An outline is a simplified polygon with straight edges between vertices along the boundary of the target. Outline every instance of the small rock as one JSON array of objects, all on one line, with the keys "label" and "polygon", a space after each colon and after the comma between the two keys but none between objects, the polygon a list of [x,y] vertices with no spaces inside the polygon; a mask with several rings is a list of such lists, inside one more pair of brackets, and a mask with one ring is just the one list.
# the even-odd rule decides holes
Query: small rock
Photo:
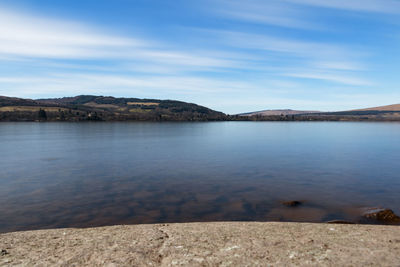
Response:
[{"label": "small rock", "polygon": [[303,204],[301,201],[286,201],[282,202],[282,204],[288,207],[295,207],[299,206]]},{"label": "small rock", "polygon": [[6,251],[8,250],[2,249],[0,253],[1,256],[4,256],[10,254]]},{"label": "small rock", "polygon": [[400,223],[400,217],[396,215],[393,211],[389,209],[377,208],[371,208],[373,209],[368,209],[363,213],[363,217],[368,218],[366,219],[371,219],[382,222],[393,223]]}]

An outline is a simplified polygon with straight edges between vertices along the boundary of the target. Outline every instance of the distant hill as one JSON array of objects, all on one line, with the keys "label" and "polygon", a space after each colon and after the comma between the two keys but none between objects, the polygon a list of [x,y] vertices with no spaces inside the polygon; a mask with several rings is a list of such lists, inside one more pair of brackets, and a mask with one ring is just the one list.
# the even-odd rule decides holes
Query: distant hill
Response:
[{"label": "distant hill", "polygon": [[37,104],[34,100],[11,97],[0,96],[0,107],[9,106],[33,106]]},{"label": "distant hill", "polygon": [[395,105],[392,105],[345,111],[331,112],[306,111],[288,110],[267,110],[255,112],[244,113],[236,115],[235,119],[238,120],[265,121],[400,121],[400,103]]},{"label": "distant hill", "polygon": [[81,96],[46,99],[38,99],[34,100],[0,96],[0,121],[94,121],[194,121],[203,121],[226,120],[228,115],[195,104],[172,100],[143,99],[135,98],[118,98],[107,96],[79,95]]},{"label": "distant hill", "polygon": [[362,109],[352,110],[353,111],[400,111],[400,104],[393,104],[395,105],[390,105],[375,107]]},{"label": "distant hill", "polygon": [[280,109],[276,110],[265,110],[253,112],[239,114],[237,115],[244,116],[258,116],[256,115],[265,116],[275,116],[284,115],[282,116],[289,115],[305,114],[320,113],[320,111],[304,111],[296,110],[286,109],[278,110]]}]

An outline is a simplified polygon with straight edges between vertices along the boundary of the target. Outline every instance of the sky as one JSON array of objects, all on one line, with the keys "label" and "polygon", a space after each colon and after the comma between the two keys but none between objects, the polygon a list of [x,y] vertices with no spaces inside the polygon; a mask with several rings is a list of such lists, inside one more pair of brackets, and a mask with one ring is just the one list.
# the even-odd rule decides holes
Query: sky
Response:
[{"label": "sky", "polygon": [[0,95],[29,98],[61,97],[88,94],[121,97],[131,97],[181,100],[206,106],[230,114],[269,109],[291,109],[333,111],[400,103],[400,0],[191,0],[0,0]]}]

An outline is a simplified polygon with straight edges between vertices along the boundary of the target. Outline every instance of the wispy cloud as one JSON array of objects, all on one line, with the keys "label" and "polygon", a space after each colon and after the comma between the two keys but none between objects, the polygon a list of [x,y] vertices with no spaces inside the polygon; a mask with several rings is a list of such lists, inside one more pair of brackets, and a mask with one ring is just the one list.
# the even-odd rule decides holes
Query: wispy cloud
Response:
[{"label": "wispy cloud", "polygon": [[331,59],[333,60],[321,61],[316,61],[311,63],[312,66],[318,69],[325,69],[351,71],[362,71],[367,69],[368,68],[364,64],[359,62],[342,59],[343,60]]},{"label": "wispy cloud", "polygon": [[[224,45],[246,50],[253,50],[260,55],[259,60],[264,62],[263,66],[259,66],[259,71],[263,71],[286,76],[290,77],[321,80],[350,85],[372,85],[371,81],[357,77],[361,72],[368,68],[360,60],[363,54],[359,49],[338,44],[327,43],[284,38],[263,34],[252,34],[244,32],[221,31],[211,30],[209,32],[214,39],[224,44]],[[272,65],[272,62],[279,62],[274,69],[268,70],[268,64]],[[348,70],[352,73],[343,73]]]},{"label": "wispy cloud", "polygon": [[400,14],[400,2],[397,0],[286,0],[286,2],[319,7],[340,9],[345,10],[349,10],[365,12],[371,12],[393,14]]},{"label": "wispy cloud", "polygon": [[35,57],[62,58],[82,58],[105,57],[115,56],[115,49],[125,49],[129,47],[138,47],[144,45],[144,41],[131,38],[125,38],[99,33],[87,26],[74,22],[42,18],[28,14],[23,14],[2,8],[0,8],[0,55]]},{"label": "wispy cloud", "polygon": [[0,95],[18,95],[22,93],[33,97],[44,94],[62,95],[68,92],[69,95],[81,94],[83,92],[99,94],[112,95],[117,87],[119,93],[123,92],[145,96],[144,92],[149,96],[153,94],[151,90],[155,91],[159,94],[165,95],[169,93],[190,94],[218,93],[229,92],[249,88],[249,84],[245,82],[235,81],[229,82],[223,79],[211,78],[205,78],[194,76],[174,76],[170,75],[166,76],[138,76],[111,74],[87,74],[65,73],[59,73],[51,74],[49,73],[44,77],[22,76],[0,77],[0,81],[4,86],[0,90]]},{"label": "wispy cloud", "polygon": [[345,74],[338,72],[323,72],[316,70],[313,72],[302,72],[284,73],[283,75],[285,76],[299,78],[311,79],[329,81],[331,82],[357,86],[371,86],[374,84],[373,83],[365,79],[360,78],[346,74]]},{"label": "wispy cloud", "polygon": [[304,18],[304,11],[297,6],[292,5],[283,1],[279,1],[273,0],[269,1],[253,0],[246,1],[234,0],[229,1],[225,0],[211,3],[212,8],[211,12],[218,14],[227,18],[235,19],[260,24],[266,24],[290,28],[303,29],[316,29],[321,27],[313,23],[311,23]]},{"label": "wispy cloud", "polygon": [[305,41],[297,39],[283,38],[265,34],[255,34],[243,32],[223,31],[214,31],[215,34],[228,45],[251,49],[264,50],[276,52],[289,53],[295,55],[311,57],[317,58],[326,57],[332,58],[336,57],[346,57],[355,52],[348,49],[342,46],[329,43],[316,42],[312,41]]},{"label": "wispy cloud", "polygon": [[0,8],[0,57],[8,60],[15,59],[31,58],[54,59],[70,59],[74,60],[87,59],[95,59],[118,60],[121,62],[131,61],[137,64],[154,64],[155,66],[166,65],[197,67],[201,70],[205,68],[222,68],[238,66],[237,62],[233,62],[231,58],[211,56],[207,56],[207,53],[198,53],[194,52],[188,53],[169,49],[161,43],[154,40],[147,40],[143,38],[121,37],[109,33],[105,33],[93,27],[80,23],[39,17],[31,14],[25,14],[5,9]]}]

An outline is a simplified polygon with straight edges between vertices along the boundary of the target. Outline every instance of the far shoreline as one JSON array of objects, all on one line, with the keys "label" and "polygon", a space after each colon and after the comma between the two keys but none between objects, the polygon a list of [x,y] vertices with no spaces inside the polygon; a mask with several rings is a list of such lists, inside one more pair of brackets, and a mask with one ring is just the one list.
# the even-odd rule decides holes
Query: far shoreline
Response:
[{"label": "far shoreline", "polygon": [[0,123],[85,123],[145,123],[207,123],[230,122],[266,122],[289,123],[305,123],[328,122],[332,122],[349,123],[353,122],[360,123],[396,123],[400,122],[400,119],[392,120],[253,120],[250,119],[246,120],[217,120],[201,121],[179,120],[166,120],[162,121],[144,120],[108,120],[100,121],[102,120],[94,121],[87,120],[73,121],[61,121],[57,120],[41,121],[35,120],[37,121],[29,120],[30,121],[18,120],[11,121],[5,120],[0,120]]},{"label": "far shoreline", "polygon": [[28,99],[12,97],[0,96],[0,121],[115,121],[231,121],[400,121],[400,104],[361,109],[329,112],[283,109],[232,114],[228,114],[205,107],[197,104],[174,100],[127,98],[118,98],[110,96],[81,95],[72,97],[40,99]]}]

